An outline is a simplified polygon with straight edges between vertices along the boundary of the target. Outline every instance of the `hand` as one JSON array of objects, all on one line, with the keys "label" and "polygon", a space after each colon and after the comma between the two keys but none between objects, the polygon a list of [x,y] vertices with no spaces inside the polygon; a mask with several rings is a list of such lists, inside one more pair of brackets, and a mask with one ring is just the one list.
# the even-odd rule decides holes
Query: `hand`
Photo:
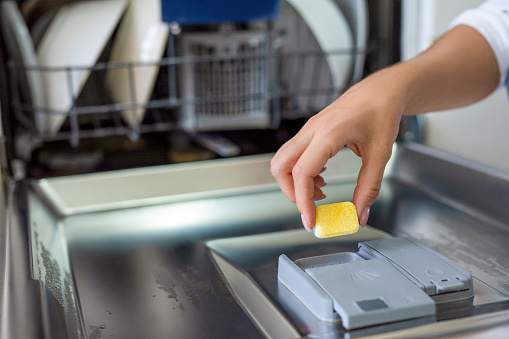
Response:
[{"label": "hand", "polygon": [[365,226],[369,215],[369,208],[379,194],[383,173],[392,151],[392,147],[397,135],[400,120],[406,104],[406,99],[404,83],[405,74],[388,68],[371,76],[354,86],[328,107],[309,119],[297,135],[282,146],[271,161],[271,171],[287,198],[296,204],[301,214],[304,227],[309,231],[315,224],[316,211],[314,201],[326,198],[321,188],[326,185],[321,174],[328,160],[338,153],[346,145],[358,156],[362,158],[362,163],[353,197],[353,202],[357,208],[360,225]]},{"label": "hand", "polygon": [[327,161],[346,145],[363,160],[353,197],[361,226],[365,225],[369,215],[369,208],[379,194],[384,169],[390,157],[402,114],[416,114],[464,106],[480,100],[490,94],[498,86],[501,76],[494,52],[481,34],[471,27],[459,25],[447,32],[427,50],[415,58],[377,72],[355,85],[329,106],[310,119],[295,137],[282,146],[271,161],[271,171],[287,198],[296,204],[302,215],[303,224],[308,231],[315,225],[315,201],[325,198],[321,188],[326,184],[320,175]]}]

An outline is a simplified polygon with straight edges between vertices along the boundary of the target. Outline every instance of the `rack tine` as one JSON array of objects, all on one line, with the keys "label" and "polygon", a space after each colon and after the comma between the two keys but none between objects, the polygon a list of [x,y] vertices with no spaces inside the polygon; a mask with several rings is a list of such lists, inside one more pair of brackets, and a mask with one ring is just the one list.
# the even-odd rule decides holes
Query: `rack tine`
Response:
[{"label": "rack tine", "polygon": [[[170,34],[167,46],[167,56],[158,62],[99,62],[93,65],[85,65],[50,67],[21,65],[11,61],[7,64],[10,72],[14,113],[19,126],[28,132],[32,151],[44,141],[67,140],[76,147],[82,138],[97,138],[115,135],[125,135],[134,141],[139,140],[143,132],[183,129],[189,132],[268,128],[276,129],[282,120],[309,116],[324,103],[331,101],[344,90],[321,80],[328,79],[325,57],[331,53],[369,53],[366,49],[321,52],[301,46],[288,50],[281,49],[283,39],[270,23],[250,30],[237,29],[232,25],[217,32],[190,32]],[[66,113],[54,107],[37,107],[33,104],[23,102],[19,94],[19,82],[21,75],[17,67],[28,72],[48,72],[52,74],[60,74],[67,79],[67,91],[72,104]],[[82,104],[75,77],[83,72],[105,71],[110,70],[128,72],[129,99],[124,102],[110,102],[106,100],[86,105]],[[169,97],[152,98],[146,103],[138,102],[136,67],[158,67],[167,67],[168,90],[163,93]],[[46,114],[56,118],[69,117],[69,123],[55,133],[38,131],[34,118]],[[145,109],[151,118],[140,122],[138,113]],[[121,115],[127,113],[132,122],[126,125]],[[175,122],[167,112],[176,112],[180,115]],[[291,83],[289,90],[284,90],[282,80]],[[177,43],[182,52],[182,56],[176,56]],[[92,116],[87,119],[80,118],[87,115]],[[352,67],[357,67],[354,59]],[[353,83],[352,78],[346,87]]]},{"label": "rack tine", "polygon": [[71,134],[70,142],[73,147],[78,147],[80,138],[79,133],[79,127],[77,115],[76,110],[76,97],[74,94],[74,88],[73,84],[72,71],[73,71],[72,67],[66,67],[66,74],[67,76],[69,93],[71,97],[72,104],[69,113],[70,122]]},{"label": "rack tine", "polygon": [[129,86],[131,101],[131,106],[132,108],[131,113],[133,126],[132,127],[132,132],[127,136],[134,142],[139,140],[140,132],[139,120],[137,116],[138,106],[136,94],[135,81],[134,67],[136,67],[130,62],[127,69],[128,71],[128,76]]}]

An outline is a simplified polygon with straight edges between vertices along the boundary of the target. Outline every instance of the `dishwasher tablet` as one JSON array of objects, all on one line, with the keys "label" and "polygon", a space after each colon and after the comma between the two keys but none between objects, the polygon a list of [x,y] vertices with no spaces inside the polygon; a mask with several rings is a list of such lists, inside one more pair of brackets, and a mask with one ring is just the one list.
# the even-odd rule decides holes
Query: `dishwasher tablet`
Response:
[{"label": "dishwasher tablet", "polygon": [[321,205],[316,208],[316,222],[313,231],[317,238],[326,238],[351,234],[357,232],[359,228],[359,223],[356,209],[354,204],[350,202],[340,202],[331,204]]}]

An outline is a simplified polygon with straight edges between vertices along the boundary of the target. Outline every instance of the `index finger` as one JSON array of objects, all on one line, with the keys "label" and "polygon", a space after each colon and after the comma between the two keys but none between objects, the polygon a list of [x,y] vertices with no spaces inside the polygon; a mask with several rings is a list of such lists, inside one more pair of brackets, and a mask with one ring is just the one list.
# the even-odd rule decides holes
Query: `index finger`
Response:
[{"label": "index finger", "polygon": [[304,216],[310,229],[315,226],[316,210],[313,198],[314,198],[314,178],[320,174],[326,163],[333,155],[330,148],[325,146],[327,144],[318,138],[314,138],[297,162],[292,172],[293,176],[296,201],[298,209]]},{"label": "index finger", "polygon": [[296,202],[295,197],[294,184],[292,176],[292,172],[295,165],[308,145],[306,138],[303,138],[301,134],[297,134],[296,136],[287,142],[279,149],[271,160],[271,167],[270,169],[272,174],[278,183],[282,191],[291,202]]}]

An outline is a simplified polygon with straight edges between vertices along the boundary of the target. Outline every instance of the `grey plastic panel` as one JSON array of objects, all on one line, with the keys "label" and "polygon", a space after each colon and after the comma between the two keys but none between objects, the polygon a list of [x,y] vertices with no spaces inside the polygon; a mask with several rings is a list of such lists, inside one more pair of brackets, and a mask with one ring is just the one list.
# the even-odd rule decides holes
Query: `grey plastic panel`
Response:
[{"label": "grey plastic panel", "polygon": [[434,251],[429,248],[408,239],[400,237],[398,238],[385,239],[381,241],[377,240],[361,243],[359,245],[361,255],[365,253],[380,258],[386,258],[394,264],[409,278],[422,288],[427,294],[432,296],[449,292],[469,290],[472,285],[472,275],[447,258]]},{"label": "grey plastic panel", "polygon": [[305,272],[314,279],[333,300],[335,310],[340,315],[345,329],[351,329],[393,322],[401,320],[431,316],[435,315],[435,303],[431,298],[413,283],[400,274],[398,270],[384,258],[371,260],[309,268]]},{"label": "grey plastic panel", "polygon": [[332,300],[317,284],[314,280],[310,277],[291,260],[284,254],[279,257],[278,270],[278,279],[299,298],[301,302],[319,318],[326,321],[333,321],[337,319],[337,315],[335,315]]},{"label": "grey plastic panel", "polygon": [[284,255],[280,256],[278,275],[280,281],[318,318],[331,321],[340,315],[344,329],[353,329],[405,320],[424,318],[433,318],[435,314],[435,302],[457,301],[473,297],[473,283],[471,274],[442,255],[423,245],[406,238],[388,238],[359,243],[358,253],[346,252],[298,259],[294,262]]}]

